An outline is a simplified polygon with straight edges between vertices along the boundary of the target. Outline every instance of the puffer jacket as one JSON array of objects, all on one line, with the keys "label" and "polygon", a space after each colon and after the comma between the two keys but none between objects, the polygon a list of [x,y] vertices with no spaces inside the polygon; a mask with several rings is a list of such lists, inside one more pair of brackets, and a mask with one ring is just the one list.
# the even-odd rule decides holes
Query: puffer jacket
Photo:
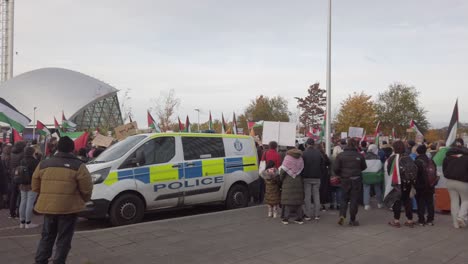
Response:
[{"label": "puffer jacket", "polygon": [[362,177],[362,171],[366,169],[367,167],[365,159],[357,150],[356,148],[346,147],[342,153],[338,154],[335,161],[334,168],[335,173],[342,178],[349,178]]},{"label": "puffer jacket", "polygon": [[20,190],[24,191],[28,191],[31,190],[31,182],[33,173],[39,163],[39,161],[34,158],[34,148],[26,148],[24,153],[24,157],[21,161],[20,164],[27,167],[28,169],[29,174],[28,181],[23,184],[20,185]]},{"label": "puffer jacket", "polygon": [[362,172],[363,182],[365,184],[375,184],[383,182],[384,178],[383,169],[383,165],[381,161],[379,156],[373,153],[369,152],[366,155],[365,160],[367,168]]},{"label": "puffer jacket", "polygon": [[454,147],[447,150],[446,157],[443,162],[443,170],[444,176],[448,179],[460,181],[464,182],[468,182],[468,149],[461,147]]},{"label": "puffer jacket", "polygon": [[70,153],[65,153],[59,152],[51,158],[41,162],[34,172],[32,182],[32,191],[38,193],[39,197],[35,207],[36,211],[45,214],[70,214],[77,213],[83,210],[85,206],[85,202],[89,201],[92,193],[93,185],[90,175],[84,163]]},{"label": "puffer jacket", "polygon": [[12,148],[12,150],[9,163],[10,173],[10,180],[12,180],[14,176],[14,174],[15,168],[19,166],[22,159],[23,159],[24,155],[24,148],[26,147],[26,143],[22,141],[18,141],[20,142],[16,142]]},{"label": "puffer jacket", "polygon": [[326,172],[325,169],[324,159],[320,151],[317,149],[313,147],[308,147],[303,153],[302,157],[304,161],[304,169],[301,175],[304,178],[310,178],[321,179]]},{"label": "puffer jacket", "polygon": [[283,205],[302,205],[304,202],[304,189],[302,176],[298,175],[294,178],[290,176],[283,170],[281,170],[280,176],[282,180],[281,203]]}]

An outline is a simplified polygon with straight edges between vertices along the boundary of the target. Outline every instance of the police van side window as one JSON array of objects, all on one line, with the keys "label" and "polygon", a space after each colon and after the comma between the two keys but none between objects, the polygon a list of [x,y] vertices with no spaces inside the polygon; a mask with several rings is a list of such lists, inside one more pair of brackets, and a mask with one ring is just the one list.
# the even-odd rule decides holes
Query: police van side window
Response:
[{"label": "police van side window", "polygon": [[175,137],[159,137],[149,141],[145,143],[137,149],[133,157],[137,163],[133,166],[141,166],[155,164],[159,164],[169,162],[175,155]]},{"label": "police van side window", "polygon": [[222,138],[196,137],[182,137],[182,141],[184,154],[184,160],[191,160],[209,158],[214,158],[225,157],[225,151],[223,142]]}]

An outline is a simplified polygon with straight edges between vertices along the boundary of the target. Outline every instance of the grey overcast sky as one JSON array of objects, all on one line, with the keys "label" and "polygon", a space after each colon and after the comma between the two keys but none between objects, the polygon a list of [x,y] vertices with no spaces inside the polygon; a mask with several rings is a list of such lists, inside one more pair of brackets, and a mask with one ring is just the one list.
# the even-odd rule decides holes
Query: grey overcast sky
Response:
[{"label": "grey overcast sky", "polygon": [[[15,74],[45,67],[61,67],[79,71],[105,81],[120,90],[131,89],[131,103],[134,115],[141,127],[146,127],[146,109],[153,106],[151,98],[157,98],[161,93],[173,88],[182,102],[179,112],[181,119],[188,113],[193,124],[197,117],[194,108],[201,108],[200,120],[205,122],[211,109],[214,118],[220,118],[222,111],[230,121],[234,110],[239,115],[254,97],[262,94],[270,96],[280,95],[288,99],[290,111],[295,112],[295,97],[304,96],[309,85],[317,81],[325,87],[327,0],[98,0],[17,0],[15,10]],[[390,83],[399,82],[415,86],[421,93],[418,99],[428,113],[429,122],[436,127],[448,125],[455,100],[459,98],[460,121],[466,121],[468,76],[468,0],[398,0],[386,1],[364,0],[333,0],[332,109],[335,115],[342,100],[354,92],[363,92],[375,96],[386,89]]]}]

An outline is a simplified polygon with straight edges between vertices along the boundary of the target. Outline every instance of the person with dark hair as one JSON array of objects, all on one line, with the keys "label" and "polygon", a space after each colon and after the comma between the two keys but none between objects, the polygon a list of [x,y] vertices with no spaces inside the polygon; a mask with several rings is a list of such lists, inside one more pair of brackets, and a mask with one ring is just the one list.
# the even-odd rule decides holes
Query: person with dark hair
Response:
[{"label": "person with dark hair", "polygon": [[32,182],[32,190],[40,195],[35,207],[37,212],[44,214],[44,221],[41,239],[38,246],[35,259],[36,264],[46,264],[52,255],[54,243],[56,244],[56,249],[54,259],[54,263],[65,263],[68,254],[71,248],[71,244],[77,219],[77,213],[81,211],[85,208],[85,203],[89,201],[91,197],[93,186],[91,177],[84,163],[73,155],[74,143],[69,137],[65,136],[60,138],[57,146],[58,152],[52,158],[42,161],[34,172]]},{"label": "person with dark hair", "polygon": [[265,152],[264,153],[261,160],[264,161],[266,161],[267,164],[271,159],[275,164],[275,168],[279,168],[281,164],[281,157],[277,150],[278,146],[277,142],[273,141],[272,140],[269,144],[269,147],[267,151]]},{"label": "person with dark hair", "polygon": [[77,157],[78,158],[85,163],[87,163],[89,160],[87,156],[87,153],[85,148],[80,148],[82,149],[79,149]]},{"label": "person with dark hair", "polygon": [[382,193],[383,171],[383,165],[378,155],[378,146],[372,143],[369,147],[365,157],[366,161],[367,168],[363,172],[363,196],[364,210],[371,210],[370,202],[371,192],[371,188],[373,187],[377,201],[377,207],[382,209]]},{"label": "person with dark hair", "polygon": [[358,226],[359,222],[355,219],[358,212],[358,201],[362,191],[362,171],[366,169],[367,167],[365,159],[358,151],[357,146],[357,142],[351,138],[348,142],[347,146],[342,153],[338,154],[336,158],[334,170],[337,175],[341,177],[341,182],[342,196],[341,200],[339,225],[343,225],[347,216],[348,203],[350,203],[350,218],[349,225],[354,226]]},{"label": "person with dark hair", "polygon": [[415,185],[418,169],[415,163],[406,153],[405,144],[399,140],[393,143],[394,154],[387,160],[384,166],[385,174],[385,187],[386,185],[384,203],[392,208],[394,216],[394,219],[388,223],[390,226],[397,227],[401,227],[400,220],[402,206],[404,206],[407,220],[404,226],[414,227],[412,207],[411,199],[412,193],[411,191]]},{"label": "person with dark hair", "polygon": [[20,228],[24,228],[28,229],[37,227],[39,225],[31,223],[33,211],[34,203],[36,201],[37,193],[33,192],[31,188],[31,184],[32,176],[39,162],[34,156],[36,151],[34,147],[30,146],[25,148],[24,153],[24,157],[19,164],[27,168],[27,180],[18,186],[21,193],[21,200],[19,210]]},{"label": "person with dark hair", "polygon": [[[427,155],[426,156],[427,148],[425,144],[418,146],[416,151],[418,155],[415,162],[418,168],[418,175],[415,186],[416,190],[416,196],[418,211],[418,224],[422,226],[426,225],[433,226],[434,216],[434,202],[435,184],[438,183],[434,181],[437,176],[437,169],[436,165],[432,159],[429,159]],[[425,213],[427,209],[427,218],[425,218]]]},{"label": "person with dark hair", "polygon": [[14,183],[13,181],[15,169],[20,165],[20,162],[23,158],[24,154],[24,150],[27,145],[25,141],[18,141],[14,143],[12,150],[9,167],[10,169],[10,177],[9,184],[10,182],[9,195],[9,204],[10,214],[9,218],[17,218],[18,194],[19,196],[19,185]]},{"label": "person with dark hair", "polygon": [[10,166],[11,152],[12,146],[9,144],[3,147],[1,158],[2,168],[3,173],[0,177],[0,198],[1,202],[0,205],[0,209],[7,208],[9,208],[9,198],[10,176]]},{"label": "person with dark hair", "polygon": [[468,149],[464,147],[464,142],[462,138],[457,138],[450,149],[446,152],[446,157],[443,162],[443,172],[446,179],[446,185],[449,192],[451,204],[451,212],[454,228],[462,228],[467,226],[468,220]]},{"label": "person with dark hair", "polygon": [[[304,219],[308,221],[312,219],[319,220],[320,218],[320,189],[321,179],[325,171],[325,166],[323,157],[319,150],[314,146],[315,142],[313,138],[309,138],[306,142],[306,149],[302,156],[304,163],[304,169],[301,174],[303,178],[304,184],[305,205],[304,212]],[[312,205],[314,209],[312,212]],[[313,200],[313,206],[312,203],[312,198]]]},{"label": "person with dark hair", "polygon": [[365,156],[367,152],[367,145],[368,147],[367,141],[363,140],[365,141],[361,141],[360,144],[360,151],[363,156]]},{"label": "person with dark hair", "polygon": [[414,140],[409,140],[408,139],[407,144],[408,145],[405,151],[405,154],[410,155],[412,152],[413,147],[417,144],[416,143]]}]

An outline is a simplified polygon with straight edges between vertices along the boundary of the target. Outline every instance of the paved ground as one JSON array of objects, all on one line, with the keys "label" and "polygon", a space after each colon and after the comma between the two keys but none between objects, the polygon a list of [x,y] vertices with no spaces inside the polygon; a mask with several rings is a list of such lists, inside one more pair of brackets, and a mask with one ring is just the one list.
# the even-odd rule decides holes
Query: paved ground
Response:
[{"label": "paved ground", "polygon": [[[225,263],[251,264],[256,263],[291,263],[295,264],[310,263],[339,263],[343,264],[372,263],[384,264],[389,263],[406,263],[423,264],[439,263],[468,264],[468,229],[454,229],[450,224],[450,215],[436,215],[436,227],[396,228],[386,225],[391,216],[391,212],[384,210],[360,211],[361,227],[337,226],[337,211],[324,212],[319,222],[308,222],[303,225],[282,225],[278,219],[265,218],[265,208],[262,206],[145,223],[131,226],[91,231],[80,231],[76,233],[68,263],[214,263],[218,264]],[[38,239],[38,235],[22,236],[0,238],[0,259],[2,263],[32,263],[33,256]]]}]

